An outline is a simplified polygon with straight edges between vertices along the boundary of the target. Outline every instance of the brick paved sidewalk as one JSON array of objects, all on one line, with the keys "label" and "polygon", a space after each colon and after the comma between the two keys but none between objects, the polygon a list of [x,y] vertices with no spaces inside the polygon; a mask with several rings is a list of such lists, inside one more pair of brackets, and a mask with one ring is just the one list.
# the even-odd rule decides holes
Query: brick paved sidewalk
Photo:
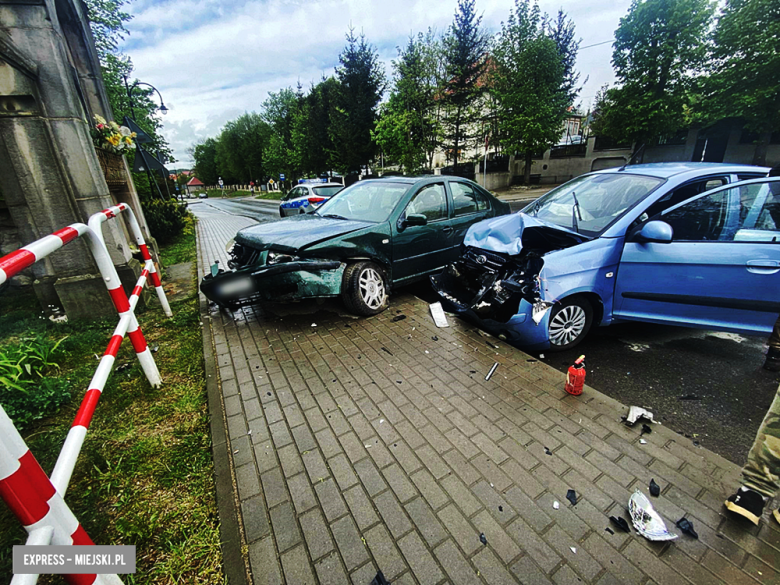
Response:
[{"label": "brick paved sidewalk", "polygon": [[[222,402],[212,402],[212,418],[226,420],[237,501],[254,584],[369,584],[380,568],[391,584],[645,583],[780,583],[780,527],[766,514],[758,529],[724,517],[722,502],[737,484],[738,467],[660,425],[639,444],[639,428],[626,428],[619,420],[628,408],[588,387],[579,399],[563,393],[563,375],[500,341],[483,337],[472,327],[452,317],[450,329],[436,329],[424,303],[410,295],[394,296],[389,310],[372,318],[353,319],[332,313],[274,318],[255,306],[230,314],[203,305],[208,342],[215,354]],[[683,535],[671,543],[650,543],[636,533],[606,532],[611,514],[628,518],[624,507],[635,489],[646,491],[651,477],[662,487],[661,497],[652,499],[670,529],[684,515],[693,522],[700,540]],[[250,220],[215,213],[199,213],[200,274],[214,258],[224,256],[223,243]],[[571,487],[582,498],[574,507],[564,498]],[[500,364],[490,382],[483,379],[495,361]],[[214,456],[218,472],[227,463]]]}]

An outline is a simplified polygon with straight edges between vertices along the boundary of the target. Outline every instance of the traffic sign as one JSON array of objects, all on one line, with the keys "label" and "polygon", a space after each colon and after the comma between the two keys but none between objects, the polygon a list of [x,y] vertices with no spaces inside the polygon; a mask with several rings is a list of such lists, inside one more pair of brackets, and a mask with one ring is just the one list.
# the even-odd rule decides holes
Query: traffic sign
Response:
[{"label": "traffic sign", "polygon": [[280,172],[279,179],[280,177],[280,181],[284,181],[285,179],[285,174],[281,173]]},{"label": "traffic sign", "polygon": [[222,178],[220,177],[218,182],[220,187],[223,187],[224,184]]}]

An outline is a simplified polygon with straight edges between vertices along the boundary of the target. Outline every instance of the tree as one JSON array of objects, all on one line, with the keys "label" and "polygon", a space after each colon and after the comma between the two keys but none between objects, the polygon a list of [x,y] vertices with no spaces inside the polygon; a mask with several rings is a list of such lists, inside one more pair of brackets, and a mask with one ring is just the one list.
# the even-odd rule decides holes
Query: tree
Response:
[{"label": "tree", "polygon": [[608,90],[602,107],[601,126],[603,132],[615,139],[635,141],[636,147],[665,134],[673,133],[685,125],[687,112],[697,88],[698,80],[707,56],[707,34],[711,24],[714,8],[710,0],[634,0],[627,15],[621,19],[616,33],[612,60],[619,86]]},{"label": "tree", "polygon": [[755,153],[754,164],[765,165],[766,148],[771,132],[780,130],[780,6],[776,0],[728,0],[719,18],[713,35],[712,64],[705,85],[705,95],[702,106],[705,122],[730,117],[743,117],[747,128],[759,134],[759,143]]},{"label": "tree", "polygon": [[575,67],[580,44],[580,40],[575,38],[575,27],[573,22],[562,9],[559,9],[555,21],[552,21],[545,16],[545,26],[548,35],[555,43],[562,60],[564,69],[563,74],[564,81],[561,88],[567,97],[568,107],[573,105],[581,89],[578,85],[580,74],[576,71]]},{"label": "tree", "polygon": [[206,185],[213,185],[217,184],[220,174],[217,165],[217,147],[218,141],[213,138],[207,138],[206,140],[194,146],[191,151],[194,162],[194,175]]},{"label": "tree", "polygon": [[333,162],[342,172],[358,172],[374,158],[376,146],[371,134],[377,119],[377,107],[385,90],[386,79],[375,48],[369,44],[363,34],[356,38],[353,28],[346,35],[347,44],[339,57],[340,65],[335,72],[340,83],[339,90],[335,96],[335,106],[330,113],[330,126],[329,131],[333,146]]},{"label": "tree", "polygon": [[481,17],[475,13],[475,0],[459,0],[454,20],[443,40],[445,75],[446,79],[439,98],[445,103],[444,118],[444,144],[456,167],[460,156],[460,150],[466,148],[478,138],[475,134],[475,123],[482,115],[477,103],[483,92],[482,78],[486,63],[486,56],[490,39],[481,27]]},{"label": "tree", "polygon": [[253,112],[244,114],[236,119],[226,123],[221,132],[216,149],[216,161],[220,175],[224,175],[226,179],[242,183],[247,183],[264,176],[265,150],[269,147],[271,131],[270,126],[257,114]]},{"label": "tree", "polygon": [[289,181],[294,181],[296,177],[300,175],[301,168],[296,165],[296,150],[293,144],[293,123],[298,106],[302,97],[288,87],[276,93],[269,91],[269,97],[263,102],[261,115],[266,124],[270,127],[271,133],[268,143],[268,150],[265,160],[267,172],[272,175],[281,174],[289,175]]},{"label": "tree", "polygon": [[562,125],[571,98],[567,88],[567,82],[571,81],[571,75],[567,80],[565,61],[556,42],[545,34],[545,26],[537,4],[530,5],[529,0],[516,0],[514,8],[498,34],[493,54],[494,60],[491,70],[491,90],[498,104],[501,145],[508,151],[521,153],[525,160],[524,178],[527,185],[530,181],[530,173],[533,153],[545,150],[559,139]]}]

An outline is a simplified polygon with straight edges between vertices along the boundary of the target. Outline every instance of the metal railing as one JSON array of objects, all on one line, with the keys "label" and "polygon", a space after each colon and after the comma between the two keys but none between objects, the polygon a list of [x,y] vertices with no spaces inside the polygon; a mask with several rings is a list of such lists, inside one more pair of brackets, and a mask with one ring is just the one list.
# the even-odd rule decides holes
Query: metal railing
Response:
[{"label": "metal railing", "polygon": [[[64,498],[90,423],[124,337],[128,336],[146,377],[153,387],[158,387],[162,380],[145,338],[137,322],[134,311],[144,287],[150,277],[166,316],[172,316],[171,310],[139,226],[131,208],[125,202],[91,216],[87,225],[78,222],[0,258],[0,284],[78,237],[84,237],[119,316],[119,321],[89,385],[60,453],[50,479],[44,472],[8,416],[0,405],[0,495],[28,533],[27,545],[90,545],[94,544],[67,505]],[[131,296],[127,298],[102,237],[102,223],[125,212],[133,234],[144,258],[144,267]],[[64,575],[68,583],[77,585],[98,584],[114,585],[123,583],[116,575],[91,575]],[[20,575],[13,576],[12,585],[27,585],[37,583],[38,575]]]}]

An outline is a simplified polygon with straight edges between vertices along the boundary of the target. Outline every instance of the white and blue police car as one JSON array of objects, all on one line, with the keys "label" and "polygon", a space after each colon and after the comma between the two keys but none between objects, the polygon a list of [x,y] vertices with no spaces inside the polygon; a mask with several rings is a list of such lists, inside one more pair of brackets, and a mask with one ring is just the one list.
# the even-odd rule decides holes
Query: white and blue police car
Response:
[{"label": "white and blue police car", "polygon": [[281,217],[285,217],[299,214],[308,213],[316,209],[324,202],[344,188],[342,184],[329,182],[325,179],[305,179],[287,193],[285,197],[283,198],[279,209]]}]

